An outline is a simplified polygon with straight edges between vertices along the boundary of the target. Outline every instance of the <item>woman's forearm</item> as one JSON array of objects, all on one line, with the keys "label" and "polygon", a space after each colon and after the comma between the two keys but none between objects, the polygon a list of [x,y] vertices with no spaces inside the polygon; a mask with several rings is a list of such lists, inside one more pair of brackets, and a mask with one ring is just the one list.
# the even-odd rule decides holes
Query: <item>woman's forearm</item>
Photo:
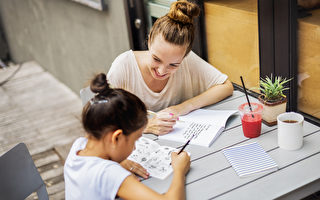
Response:
[{"label": "woman's forearm", "polygon": [[210,88],[206,91],[201,94],[190,99],[178,105],[177,105],[179,112],[180,116],[188,113],[192,111],[193,110],[216,103],[222,100],[231,95],[232,95],[233,91],[233,87],[232,83],[228,80],[224,83],[220,85],[216,85]]}]

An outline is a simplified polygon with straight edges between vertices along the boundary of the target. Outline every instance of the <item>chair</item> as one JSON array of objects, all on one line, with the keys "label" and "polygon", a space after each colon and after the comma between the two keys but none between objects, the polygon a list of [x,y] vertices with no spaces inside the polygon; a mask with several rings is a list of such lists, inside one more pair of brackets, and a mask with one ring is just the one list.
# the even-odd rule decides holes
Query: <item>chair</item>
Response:
[{"label": "chair", "polygon": [[94,97],[95,94],[91,91],[90,87],[85,87],[87,88],[82,88],[80,91],[80,97],[82,101],[82,105],[84,106],[90,99]]},{"label": "chair", "polygon": [[40,175],[38,171],[25,144],[24,143],[20,143],[0,157],[0,199],[17,200],[25,199],[27,197],[32,193],[36,191],[38,196],[38,199],[43,200],[49,200],[48,195],[45,184]]}]

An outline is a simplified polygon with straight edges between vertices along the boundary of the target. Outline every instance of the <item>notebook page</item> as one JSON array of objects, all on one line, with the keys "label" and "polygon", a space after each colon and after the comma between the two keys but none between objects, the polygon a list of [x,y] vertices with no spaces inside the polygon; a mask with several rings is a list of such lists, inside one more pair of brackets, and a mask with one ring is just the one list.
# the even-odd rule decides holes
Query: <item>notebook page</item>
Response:
[{"label": "notebook page", "polygon": [[203,146],[208,147],[214,142],[224,129],[226,122],[231,115],[237,112],[236,110],[214,110],[198,109],[184,116],[179,117],[179,120],[174,127],[173,131],[165,135],[159,136],[159,139],[170,140],[179,142],[184,143],[195,133],[195,137],[191,140],[190,144],[200,145]]}]

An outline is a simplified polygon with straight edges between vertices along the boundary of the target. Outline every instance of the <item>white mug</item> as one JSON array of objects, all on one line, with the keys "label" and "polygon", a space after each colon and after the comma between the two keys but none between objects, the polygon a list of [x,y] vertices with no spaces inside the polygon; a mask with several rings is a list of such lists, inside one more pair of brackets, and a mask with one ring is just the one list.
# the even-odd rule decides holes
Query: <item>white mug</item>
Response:
[{"label": "white mug", "polygon": [[279,115],[278,115],[277,119],[278,127],[278,144],[280,148],[287,150],[295,150],[300,149],[303,145],[303,126],[304,118],[301,114],[293,112],[287,112]]}]

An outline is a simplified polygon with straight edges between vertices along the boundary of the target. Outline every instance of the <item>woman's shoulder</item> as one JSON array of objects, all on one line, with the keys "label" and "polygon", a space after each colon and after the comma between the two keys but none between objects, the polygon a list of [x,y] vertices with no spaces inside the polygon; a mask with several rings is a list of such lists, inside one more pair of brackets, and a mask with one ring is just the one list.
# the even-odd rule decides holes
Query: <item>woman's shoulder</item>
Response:
[{"label": "woman's shoulder", "polygon": [[134,55],[132,50],[127,50],[129,51],[126,51],[117,56],[113,62],[113,64],[118,64],[123,63],[123,64],[125,63],[134,61]]},{"label": "woman's shoulder", "polygon": [[[116,57],[111,66],[108,72],[108,79],[111,79],[111,74],[119,78],[119,77],[123,77],[125,73],[126,74],[131,72],[136,68],[132,67],[135,66],[135,58],[132,50],[130,50],[125,52],[124,52]],[[115,78],[114,76],[113,78]]]},{"label": "woman's shoulder", "polygon": [[211,69],[214,67],[195,53],[192,51],[190,51],[188,55],[185,58],[183,62],[187,67],[191,71],[196,71],[194,72],[205,70]]},{"label": "woman's shoulder", "polygon": [[204,61],[203,59],[194,52],[192,51],[190,51],[185,58],[184,61],[191,62]]},{"label": "woman's shoulder", "polygon": [[207,67],[208,64],[210,66],[207,62],[202,59],[202,58],[192,51],[190,51],[187,56],[186,56],[181,64],[182,67],[183,65],[183,69],[191,73],[196,72],[200,69],[199,68]]}]

